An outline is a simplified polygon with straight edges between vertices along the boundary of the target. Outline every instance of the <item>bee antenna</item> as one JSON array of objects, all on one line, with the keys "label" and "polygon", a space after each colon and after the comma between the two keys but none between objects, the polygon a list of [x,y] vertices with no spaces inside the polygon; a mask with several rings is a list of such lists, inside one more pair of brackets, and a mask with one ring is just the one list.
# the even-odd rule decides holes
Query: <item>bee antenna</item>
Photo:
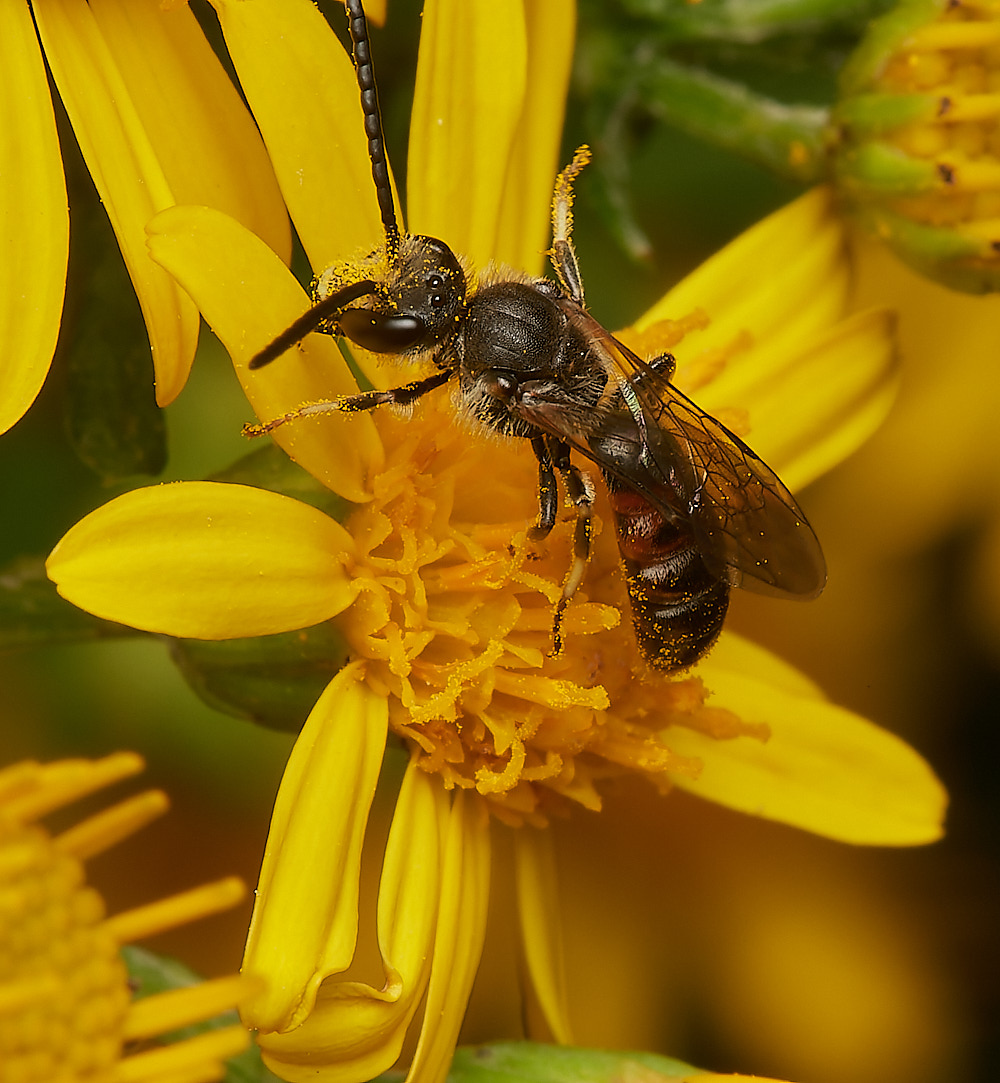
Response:
[{"label": "bee antenna", "polygon": [[396,219],[385,149],[385,142],[373,65],[371,56],[367,22],[361,0],[346,0],[346,7],[349,18],[349,30],[353,45],[354,58],[363,111],[373,177],[390,260],[397,254],[400,243],[400,234]]},{"label": "bee antenna", "polygon": [[364,296],[373,294],[377,288],[375,281],[365,280],[350,285],[335,292],[315,303],[304,313],[249,361],[248,366],[252,371],[265,366],[303,339],[309,333],[316,330],[324,321],[336,318],[350,302]]}]

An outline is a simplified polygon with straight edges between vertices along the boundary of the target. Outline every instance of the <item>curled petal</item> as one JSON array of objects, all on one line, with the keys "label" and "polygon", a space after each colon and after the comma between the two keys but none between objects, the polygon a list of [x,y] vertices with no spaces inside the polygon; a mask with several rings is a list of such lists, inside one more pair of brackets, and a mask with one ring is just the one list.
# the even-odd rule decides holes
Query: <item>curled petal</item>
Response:
[{"label": "curled petal", "polygon": [[414,757],[408,767],[394,811],[392,826],[386,849],[378,902],[378,936],[380,949],[387,973],[411,990],[416,990],[418,976],[429,960],[433,934],[437,919],[446,826],[449,818],[450,796],[436,777],[423,771]]},{"label": "curled petal", "polygon": [[940,838],[947,794],[927,764],[907,743],[855,714],[790,685],[788,680],[772,683],[765,669],[745,665],[751,654],[766,655],[764,650],[741,645],[738,655],[729,658],[725,644],[736,637],[727,634],[696,670],[709,692],[708,706],[729,709],[746,723],[768,727],[771,736],[766,741],[744,736],[722,741],[682,727],[670,727],[662,736],[673,752],[700,758],[704,767],[697,779],[674,776],[676,786],[730,808],[792,825],[844,842],[878,845],[918,845]]},{"label": "curled petal", "polygon": [[562,917],[558,906],[557,877],[551,832],[519,830],[513,836],[518,907],[528,972],[541,1009],[554,1039],[561,1044],[572,1044],[562,952]]},{"label": "curled petal", "polygon": [[0,5],[0,39],[4,44],[4,61],[0,69],[0,116],[4,117],[0,151],[0,176],[4,178],[6,213],[0,215],[0,341],[3,353],[3,379],[0,388],[0,433],[10,428],[30,406],[45,379],[57,340],[64,293],[68,251],[69,221],[60,150],[46,73],[29,7],[22,3]]},{"label": "curled petal", "polygon": [[441,898],[432,969],[419,1041],[407,1077],[407,1083],[442,1083],[446,1078],[482,952],[488,908],[491,854],[488,815],[484,805],[472,794],[461,790],[454,800],[445,836]]},{"label": "curled petal", "polygon": [[362,666],[356,663],[340,671],[317,702],[293,748],[275,803],[244,961],[244,972],[260,979],[259,990],[241,1006],[245,1023],[266,1032],[295,1028],[312,1010],[322,978],[345,969],[353,957],[357,936],[361,849],[385,747],[388,722],[388,705],[361,681]]},{"label": "curled petal", "polygon": [[[309,299],[279,258],[259,239],[228,216],[204,207],[173,207],[150,223],[150,250],[154,258],[178,280],[200,308],[210,326],[229,351],[248,397],[261,418],[269,421],[302,403],[357,393],[357,385],[330,335],[313,334],[262,370],[247,370],[247,361],[309,307]],[[369,415],[333,413],[316,418],[298,420],[276,429],[273,438],[291,457],[331,489],[355,503],[370,499],[369,476],[382,465],[383,454],[375,423]]]},{"label": "curled petal", "polygon": [[343,566],[343,555],[353,552],[351,536],[337,522],[312,507],[275,493],[246,486],[203,482],[180,482],[133,490],[105,504],[76,524],[55,547],[47,562],[48,574],[66,600],[96,615],[148,631],[193,638],[214,639],[260,635],[306,627],[336,615],[349,605],[356,593]]},{"label": "curled petal", "polygon": [[314,1079],[318,1068],[327,1083],[369,1080],[392,1065],[399,1056],[405,1033],[423,997],[430,974],[442,879],[442,852],[451,799],[438,781],[411,762],[401,788],[386,849],[378,901],[378,937],[386,979],[381,989],[359,982],[326,982],[321,986],[314,1009],[298,1028],[285,1033],[261,1035],[260,1041],[267,1063],[284,1078],[292,1081]]}]

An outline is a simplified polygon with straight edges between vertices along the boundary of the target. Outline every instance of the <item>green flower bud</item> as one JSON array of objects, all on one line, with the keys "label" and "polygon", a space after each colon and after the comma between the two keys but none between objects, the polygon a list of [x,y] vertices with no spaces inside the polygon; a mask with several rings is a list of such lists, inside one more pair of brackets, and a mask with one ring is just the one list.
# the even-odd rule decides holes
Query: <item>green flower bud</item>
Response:
[{"label": "green flower bud", "polygon": [[832,114],[833,163],[839,189],[868,227],[917,270],[955,289],[977,293],[1000,289],[1000,2],[996,0],[906,0],[874,23],[841,73],[841,97]]}]

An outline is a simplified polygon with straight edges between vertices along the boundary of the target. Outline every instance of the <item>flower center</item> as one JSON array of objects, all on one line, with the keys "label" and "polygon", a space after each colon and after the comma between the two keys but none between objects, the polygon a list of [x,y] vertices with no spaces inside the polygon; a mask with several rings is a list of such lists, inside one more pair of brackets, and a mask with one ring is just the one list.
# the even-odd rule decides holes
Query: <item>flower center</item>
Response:
[{"label": "flower center", "polygon": [[98,894],[83,883],[82,869],[75,860],[59,852],[47,834],[38,827],[21,825],[0,814],[0,899],[3,969],[0,985],[0,1058],[13,1078],[42,1081],[62,1076],[66,1065],[87,1066],[78,1078],[99,1076],[119,1059],[123,1024],[130,1000],[126,971],[115,940],[102,925],[105,910]]},{"label": "flower center", "polygon": [[160,791],[145,791],[79,822],[55,838],[33,820],[142,769],[139,756],[122,752],[97,760],[66,760],[44,765],[28,761],[0,769],[0,1079],[39,1083],[126,1079],[134,1081],[175,1078],[221,1078],[223,1060],[245,1048],[248,1037],[241,1026],[227,1027],[156,1050],[145,1049],[123,1057],[127,1044],[157,1038],[183,1021],[196,1022],[233,1007],[243,989],[238,976],[203,985],[146,996],[133,1004],[128,972],[119,950],[126,941],[160,932],[236,904],[246,892],[239,880],[224,880],[107,918],[102,897],[85,883],[83,859],[107,849],[164,811],[168,801]]},{"label": "flower center", "polygon": [[598,780],[636,771],[667,787],[666,772],[696,773],[699,765],[670,751],[656,736],[669,721],[696,715],[705,697],[699,680],[671,681],[647,671],[621,609],[627,594],[612,530],[602,533],[598,514],[592,555],[583,586],[565,611],[565,650],[552,658],[552,615],[570,565],[574,514],[570,509],[543,544],[528,541],[528,529],[537,516],[537,469],[526,443],[504,445],[461,431],[447,407],[424,403],[419,413],[404,421],[387,415],[378,420],[390,458],[374,484],[375,500],[354,512],[348,525],[357,545],[356,566],[350,570],[360,589],[358,600],[340,620],[355,655],[368,660],[367,682],[390,702],[390,727],[417,751],[422,768],[439,774],[447,787],[475,789],[504,822],[544,824],[549,813],[572,802],[599,809]]}]

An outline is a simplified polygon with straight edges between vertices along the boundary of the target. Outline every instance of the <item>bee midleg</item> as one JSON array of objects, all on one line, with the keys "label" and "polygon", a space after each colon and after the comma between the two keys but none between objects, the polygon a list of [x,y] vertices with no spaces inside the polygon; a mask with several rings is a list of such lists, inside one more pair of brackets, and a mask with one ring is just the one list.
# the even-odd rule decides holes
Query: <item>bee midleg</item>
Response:
[{"label": "bee midleg", "polygon": [[587,475],[571,462],[569,444],[549,438],[548,444],[554,465],[562,477],[568,497],[577,509],[574,536],[574,557],[554,613],[552,635],[552,657],[558,657],[563,647],[561,629],[563,617],[566,607],[582,581],[590,555],[592,536],[592,510],[594,495],[593,484]]},{"label": "bee midleg", "polygon": [[395,388],[382,391],[373,390],[329,400],[323,400],[311,403],[304,403],[287,413],[261,424],[247,424],[243,426],[243,436],[256,437],[269,433],[290,421],[310,416],[335,412],[365,412],[383,405],[407,406],[429,392],[441,386],[451,378],[452,371],[448,369]]},{"label": "bee midleg", "polygon": [[545,438],[541,435],[531,438],[531,445],[538,462],[539,474],[538,496],[539,500],[539,516],[537,525],[529,529],[528,536],[530,541],[540,541],[545,539],[551,531],[555,523],[558,509],[558,487],[552,458],[546,445]]}]

